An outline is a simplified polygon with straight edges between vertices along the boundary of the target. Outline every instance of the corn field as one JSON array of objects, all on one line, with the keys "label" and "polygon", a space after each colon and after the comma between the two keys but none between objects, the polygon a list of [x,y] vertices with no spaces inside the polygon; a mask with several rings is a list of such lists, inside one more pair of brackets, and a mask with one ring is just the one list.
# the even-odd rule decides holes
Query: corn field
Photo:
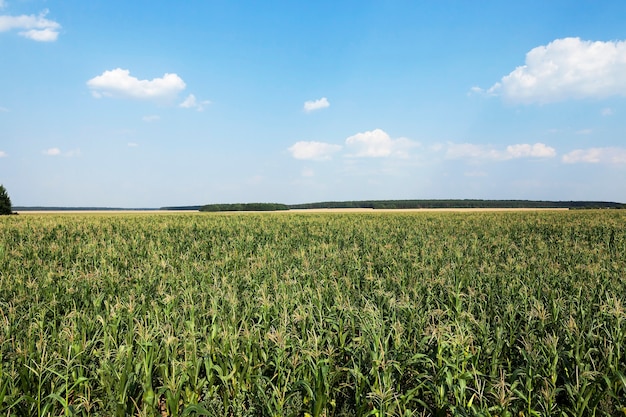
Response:
[{"label": "corn field", "polygon": [[626,213],[610,210],[550,212],[409,213],[119,214],[57,214],[9,216],[0,219],[0,416],[425,416],[626,416]]}]

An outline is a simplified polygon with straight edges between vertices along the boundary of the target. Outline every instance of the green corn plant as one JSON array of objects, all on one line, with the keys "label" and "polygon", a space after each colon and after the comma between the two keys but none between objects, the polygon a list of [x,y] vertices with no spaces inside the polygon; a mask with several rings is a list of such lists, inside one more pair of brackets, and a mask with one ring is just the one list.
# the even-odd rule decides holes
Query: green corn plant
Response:
[{"label": "green corn plant", "polygon": [[624,212],[609,211],[470,213],[375,213],[358,214],[299,213],[228,215],[219,214],[27,215],[0,221],[0,413],[15,415],[177,415],[398,415],[621,415],[624,405],[624,338],[626,322],[620,297],[626,290],[623,273],[626,268],[626,236]]}]

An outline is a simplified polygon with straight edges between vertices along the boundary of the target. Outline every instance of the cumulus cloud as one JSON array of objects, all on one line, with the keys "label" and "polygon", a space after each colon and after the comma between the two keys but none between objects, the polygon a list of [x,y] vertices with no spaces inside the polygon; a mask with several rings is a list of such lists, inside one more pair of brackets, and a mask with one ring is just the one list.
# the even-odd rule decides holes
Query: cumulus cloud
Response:
[{"label": "cumulus cloud", "polygon": [[20,36],[21,35],[35,41],[44,42],[49,42],[56,41],[58,37],[58,32],[52,29],[46,28],[48,29],[36,30],[31,30],[20,32]]},{"label": "cumulus cloud", "polygon": [[614,147],[599,147],[601,148],[578,149],[563,155],[562,160],[563,162],[568,164],[581,163],[589,163],[626,164],[626,149]]},{"label": "cumulus cloud", "polygon": [[[5,32],[13,30],[18,30],[19,35],[36,41],[45,42],[51,42],[57,40],[61,26],[57,21],[50,20],[45,17],[48,13],[48,10],[45,10],[38,15],[30,15],[10,16],[6,15],[0,16],[0,32]],[[5,4],[1,3],[0,8]]]},{"label": "cumulus cloud", "polygon": [[189,95],[184,101],[179,104],[179,107],[184,108],[194,108],[198,111],[203,111],[205,107],[206,106],[210,104],[210,101],[206,100],[202,101],[198,101],[195,96],[194,94],[189,94]]},{"label": "cumulus cloud", "polygon": [[536,143],[532,145],[528,144],[519,144],[507,146],[505,154],[508,160],[509,159],[530,157],[535,158],[550,158],[556,156],[556,150],[542,143]]},{"label": "cumulus cloud", "polygon": [[100,75],[93,78],[87,81],[87,85],[92,91],[93,96],[97,98],[104,97],[121,97],[137,99],[166,99],[175,97],[178,93],[186,88],[185,82],[176,74],[165,73],[162,78],[155,78],[151,80],[140,80],[130,75],[130,71],[125,69],[118,68],[113,70],[105,71]]},{"label": "cumulus cloud", "polygon": [[446,151],[446,158],[451,159],[474,159],[493,160],[500,161],[523,158],[550,158],[556,156],[556,150],[542,143],[528,144],[516,144],[507,146],[505,150],[499,150],[490,146],[465,143],[463,144],[448,144]]},{"label": "cumulus cloud", "polygon": [[358,133],[347,138],[345,142],[347,147],[353,151],[348,156],[357,157],[388,157],[392,156],[401,157],[407,157],[409,148],[417,146],[417,143],[405,138],[392,139],[386,132],[381,129],[375,129],[375,130]]},{"label": "cumulus cloud", "polygon": [[304,111],[308,113],[313,111],[318,110],[329,107],[331,105],[330,104],[326,97],[319,98],[321,99],[310,101],[306,101],[304,104]]},{"label": "cumulus cloud", "polygon": [[287,149],[295,159],[308,160],[327,160],[331,158],[333,154],[339,151],[342,147],[338,145],[314,141],[299,141]]},{"label": "cumulus cloud", "polygon": [[[356,158],[365,157],[371,157],[375,158],[384,157],[408,157],[408,153],[411,148],[418,146],[417,143],[405,138],[392,139],[386,132],[380,129],[358,133],[345,139],[345,146],[349,151],[347,156]],[[342,146],[328,143],[312,141],[300,141],[288,149],[295,159],[328,160],[335,153],[342,149]]]},{"label": "cumulus cloud", "polygon": [[619,95],[626,96],[626,41],[587,41],[572,37],[555,40],[547,45],[536,47],[527,53],[524,65],[518,67],[485,92],[489,94],[502,96],[505,100],[521,103],[550,103],[569,99],[602,98]]}]

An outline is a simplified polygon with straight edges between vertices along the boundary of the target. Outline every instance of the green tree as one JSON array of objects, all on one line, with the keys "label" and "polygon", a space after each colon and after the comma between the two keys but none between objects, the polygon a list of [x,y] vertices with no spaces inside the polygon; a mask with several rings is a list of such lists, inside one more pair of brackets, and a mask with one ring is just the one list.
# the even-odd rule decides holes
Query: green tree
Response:
[{"label": "green tree", "polygon": [[0,184],[0,215],[5,215],[12,214],[12,204],[9,196],[4,186]]}]

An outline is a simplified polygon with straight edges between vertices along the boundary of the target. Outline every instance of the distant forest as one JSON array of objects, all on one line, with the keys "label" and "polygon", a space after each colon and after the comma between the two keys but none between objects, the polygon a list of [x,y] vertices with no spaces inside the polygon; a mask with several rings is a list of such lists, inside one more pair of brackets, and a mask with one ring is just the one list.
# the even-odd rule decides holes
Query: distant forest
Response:
[{"label": "distant forest", "polygon": [[162,209],[178,210],[197,210],[205,212],[238,211],[266,211],[289,210],[320,209],[362,208],[373,209],[406,209],[435,208],[550,208],[573,209],[619,209],[626,208],[625,204],[613,202],[585,201],[543,201],[521,200],[451,200],[374,200],[331,202],[323,202],[289,205],[274,203],[217,204],[212,204],[201,206],[171,207]]},{"label": "distant forest", "polygon": [[212,204],[203,206],[199,208],[199,211],[206,212],[240,211],[272,211],[289,210],[289,206],[284,204],[274,203],[243,203],[239,204]]},{"label": "distant forest", "polygon": [[289,209],[334,208],[360,208],[383,209],[408,209],[431,208],[567,208],[571,209],[584,208],[625,208],[624,204],[612,202],[572,201],[542,201],[520,200],[456,200],[450,199],[448,200],[381,200],[359,201],[335,202],[327,202],[306,204],[290,205]]}]

